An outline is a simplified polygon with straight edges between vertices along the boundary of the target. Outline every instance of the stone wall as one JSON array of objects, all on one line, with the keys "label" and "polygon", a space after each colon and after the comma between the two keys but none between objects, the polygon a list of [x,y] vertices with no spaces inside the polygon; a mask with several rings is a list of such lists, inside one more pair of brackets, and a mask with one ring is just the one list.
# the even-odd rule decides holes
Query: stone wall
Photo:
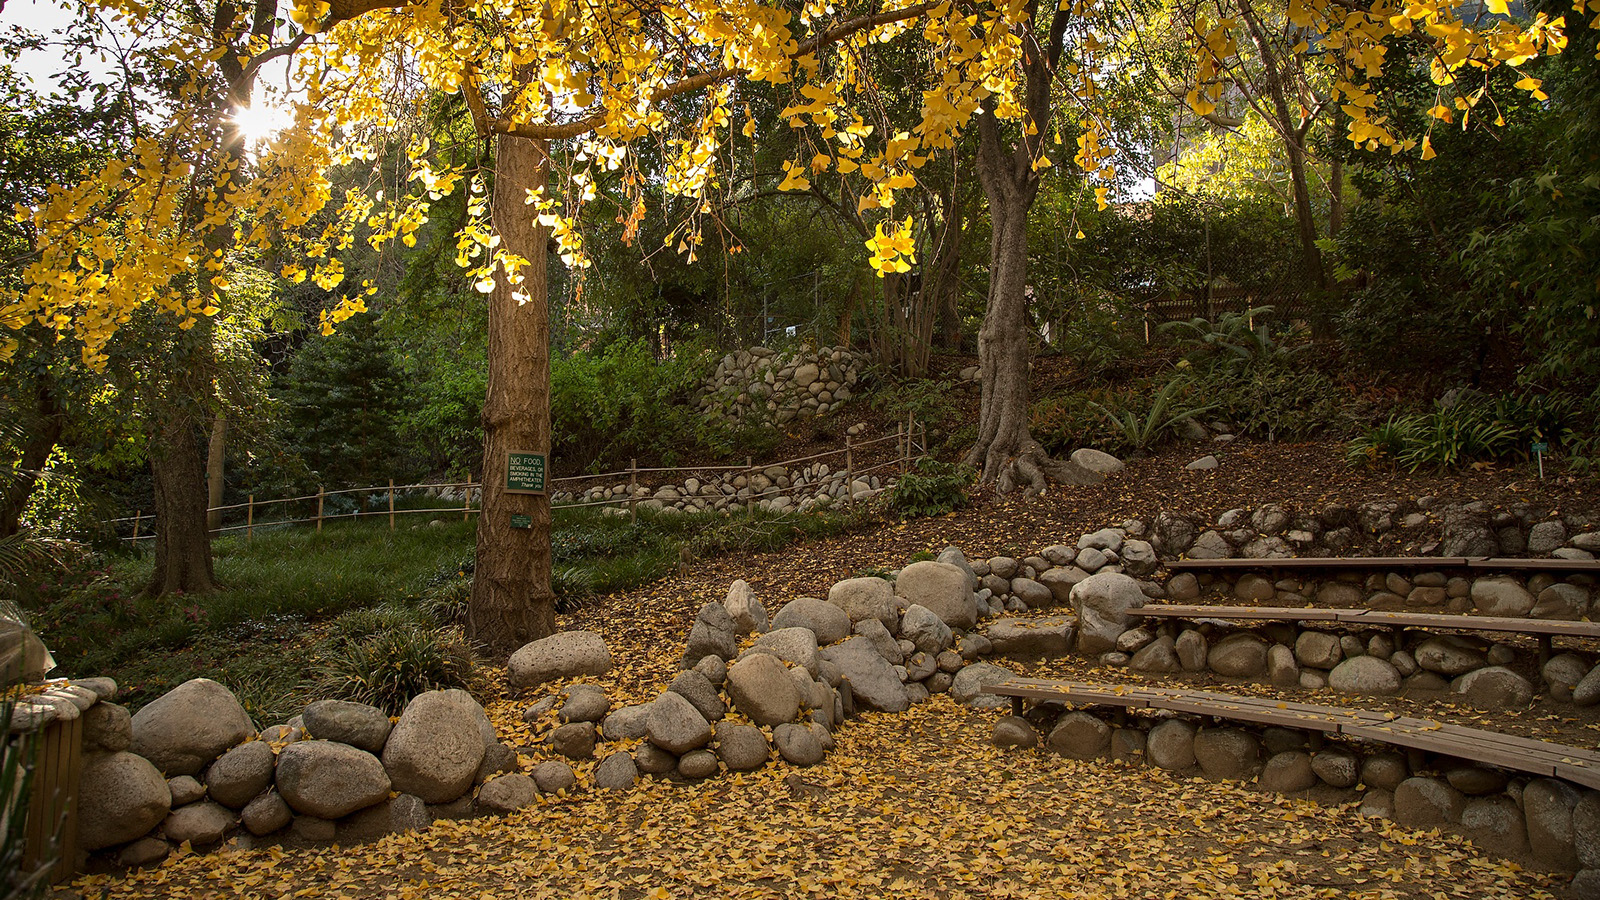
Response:
[{"label": "stone wall", "polygon": [[705,384],[703,395],[697,402],[702,411],[741,425],[785,424],[793,420],[826,414],[854,395],[864,366],[860,355],[844,347],[814,349],[805,347],[786,353],[759,346],[725,355]]},{"label": "stone wall", "polygon": [[608,504],[607,510],[615,514],[625,512],[630,494],[638,508],[669,512],[741,512],[748,502],[767,512],[803,511],[840,504],[849,496],[858,501],[870,499],[890,485],[893,479],[874,474],[851,478],[847,487],[845,471],[820,461],[802,466],[773,465],[754,471],[705,472],[680,481],[654,487],[621,483],[593,486],[581,491],[557,490],[550,496],[553,504]]}]

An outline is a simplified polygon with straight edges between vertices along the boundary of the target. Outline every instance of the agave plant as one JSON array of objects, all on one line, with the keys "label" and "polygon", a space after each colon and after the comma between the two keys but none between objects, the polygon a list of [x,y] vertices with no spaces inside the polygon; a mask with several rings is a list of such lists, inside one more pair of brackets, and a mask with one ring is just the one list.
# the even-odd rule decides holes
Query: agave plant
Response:
[{"label": "agave plant", "polygon": [[1108,419],[1113,429],[1121,435],[1124,444],[1136,452],[1144,452],[1154,445],[1161,436],[1179,423],[1216,409],[1216,405],[1188,408],[1169,413],[1169,408],[1187,382],[1181,378],[1172,378],[1158,391],[1149,410],[1142,417],[1132,410],[1116,412],[1094,401],[1088,403]]}]

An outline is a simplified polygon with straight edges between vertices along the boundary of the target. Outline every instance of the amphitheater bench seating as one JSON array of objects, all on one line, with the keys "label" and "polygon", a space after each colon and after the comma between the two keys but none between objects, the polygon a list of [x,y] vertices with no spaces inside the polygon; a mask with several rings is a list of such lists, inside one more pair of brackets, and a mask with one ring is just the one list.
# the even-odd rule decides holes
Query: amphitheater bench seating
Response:
[{"label": "amphitheater bench seating", "polygon": [[1519,571],[1600,575],[1600,560],[1536,559],[1476,557],[1283,557],[1263,559],[1185,559],[1165,562],[1166,568],[1173,572],[1270,571],[1366,571],[1375,570],[1398,571],[1426,571],[1463,569],[1473,571]]},{"label": "amphitheater bench seating", "polygon": [[1273,621],[1320,621],[1344,624],[1382,626],[1397,630],[1407,628],[1514,633],[1532,635],[1538,640],[1540,667],[1549,660],[1553,637],[1600,638],[1600,623],[1581,621],[1384,611],[1360,608],[1348,609],[1277,607],[1248,607],[1164,604],[1145,606],[1129,611],[1130,615],[1168,618]]},{"label": "amphitheater bench seating", "polygon": [[1281,726],[1384,743],[1415,750],[1437,753],[1539,775],[1559,778],[1600,790],[1600,753],[1559,744],[1385,712],[1318,705],[1198,690],[1130,685],[1105,685],[1015,677],[983,688],[984,693],[1012,698],[1015,715],[1022,716],[1027,700],[1131,710],[1146,709],[1168,711],[1264,725]]}]

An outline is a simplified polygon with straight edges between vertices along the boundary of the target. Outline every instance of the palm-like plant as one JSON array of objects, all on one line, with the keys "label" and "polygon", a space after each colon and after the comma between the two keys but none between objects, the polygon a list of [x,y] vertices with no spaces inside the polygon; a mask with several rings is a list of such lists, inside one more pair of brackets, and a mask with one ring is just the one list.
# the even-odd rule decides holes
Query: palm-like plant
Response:
[{"label": "palm-like plant", "polygon": [[1107,418],[1113,427],[1121,436],[1126,446],[1136,452],[1144,452],[1154,445],[1162,435],[1183,421],[1216,409],[1216,405],[1186,408],[1169,413],[1169,408],[1187,383],[1184,378],[1172,378],[1158,391],[1150,408],[1142,417],[1132,410],[1114,411],[1094,401],[1088,403]]}]

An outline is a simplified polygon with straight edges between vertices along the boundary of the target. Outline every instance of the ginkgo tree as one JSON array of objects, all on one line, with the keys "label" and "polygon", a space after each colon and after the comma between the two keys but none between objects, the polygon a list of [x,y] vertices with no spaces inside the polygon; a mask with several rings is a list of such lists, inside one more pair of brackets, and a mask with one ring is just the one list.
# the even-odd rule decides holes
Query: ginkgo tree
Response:
[{"label": "ginkgo tree", "polygon": [[[547,246],[575,271],[586,266],[580,211],[602,169],[620,173],[635,199],[626,219],[642,218],[647,179],[710,210],[730,132],[744,127],[736,92],[749,80],[792,86],[789,125],[815,129],[831,150],[787,165],[789,187],[829,169],[861,173],[871,184],[858,203],[883,218],[867,244],[881,273],[910,268],[914,222],[895,203],[930,157],[976,121],[983,146],[978,167],[995,221],[989,308],[979,346],[985,379],[979,441],[970,454],[990,479],[1039,487],[1055,469],[1027,436],[1026,245],[1016,238],[1043,169],[1074,164],[1107,200],[1113,139],[1092,103],[1118,17],[1106,0],[972,0],[760,3],[533,0],[311,0],[296,5],[284,23],[264,0],[250,11],[223,4],[211,23],[192,15],[165,49],[178,76],[170,128],[139,143],[131,157],[29,211],[42,238],[26,292],[0,305],[0,322],[37,321],[79,338],[92,365],[111,334],[142,306],[160,309],[180,330],[226,310],[229,245],[267,245],[290,238],[302,256],[281,274],[347,292],[324,320],[328,329],[363,310],[373,286],[347,283],[339,254],[361,235],[375,247],[414,241],[433,201],[459,188],[469,191],[468,217],[458,236],[458,260],[488,299],[490,364],[478,560],[469,617],[475,639],[508,648],[553,630],[547,497],[505,492],[508,454],[549,448]],[[1542,16],[1528,24],[1497,16],[1469,24],[1449,0],[1291,0],[1286,19],[1318,38],[1295,49],[1330,59],[1353,141],[1374,148],[1430,154],[1426,135],[1400,134],[1381,111],[1385,40],[1412,32],[1431,42],[1442,110],[1470,111],[1489,99],[1473,73],[1562,49],[1564,22]],[[414,189],[402,195],[333,194],[328,166],[377,153],[387,135],[433,92],[462,96],[482,140],[495,142],[493,174],[433,163],[422,139],[407,148]],[[242,104],[263,60],[297,50],[303,85],[298,125],[278,138],[251,181],[213,99]],[[895,40],[922,42],[928,73],[914,128],[862,133],[863,59]],[[1189,23],[1198,76],[1189,102],[1199,111],[1220,97],[1243,23],[1221,2]],[[1081,112],[1072,158],[1051,155],[1049,98],[1057,84],[1070,86],[1068,106]],[[691,259],[704,237],[693,214],[666,241]],[[646,140],[661,148],[664,168],[645,172],[629,148]],[[153,12],[132,0],[103,0],[138,28]],[[552,169],[552,141],[569,142],[571,166]],[[184,110],[207,109],[206,128]]]}]

